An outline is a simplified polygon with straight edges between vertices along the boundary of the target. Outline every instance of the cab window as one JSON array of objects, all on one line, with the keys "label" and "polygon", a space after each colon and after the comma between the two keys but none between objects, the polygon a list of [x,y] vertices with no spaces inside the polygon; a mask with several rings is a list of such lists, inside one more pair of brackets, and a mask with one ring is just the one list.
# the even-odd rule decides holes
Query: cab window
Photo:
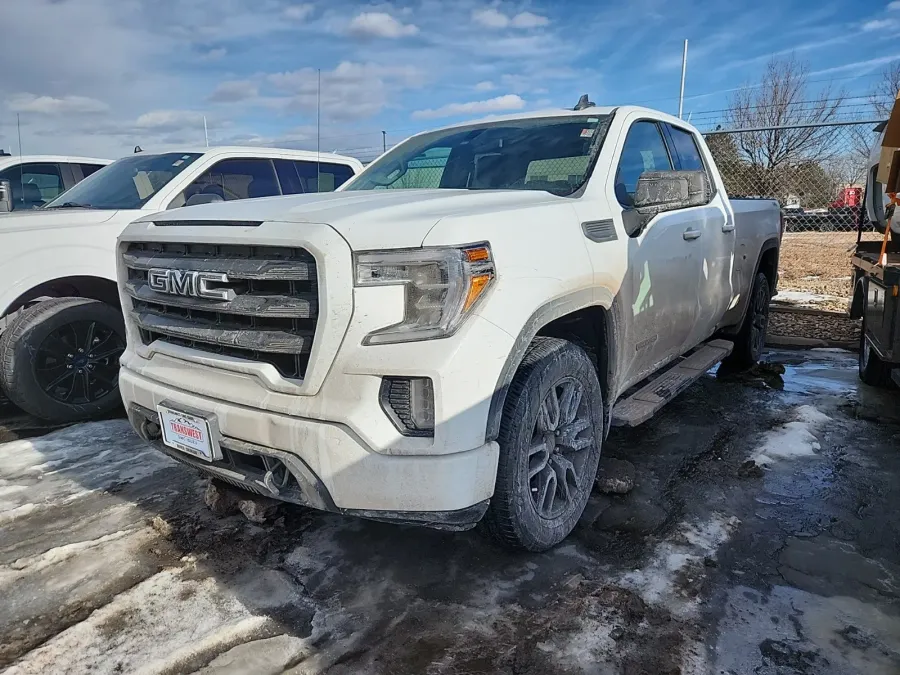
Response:
[{"label": "cab window", "polygon": [[615,182],[615,193],[618,200],[625,207],[632,207],[638,179],[644,172],[669,171],[674,168],[657,122],[650,121],[638,121],[629,129],[617,168]]}]

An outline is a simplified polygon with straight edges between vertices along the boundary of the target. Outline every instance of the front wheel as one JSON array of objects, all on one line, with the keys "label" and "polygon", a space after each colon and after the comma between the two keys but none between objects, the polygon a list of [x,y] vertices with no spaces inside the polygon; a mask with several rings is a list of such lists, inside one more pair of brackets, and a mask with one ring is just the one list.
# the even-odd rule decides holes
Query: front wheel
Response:
[{"label": "front wheel", "polygon": [[31,415],[53,422],[73,422],[108,414],[121,405],[118,383],[119,358],[126,347],[123,316],[117,308],[95,300],[80,298],[55,298],[38,303],[19,312],[0,338],[0,384],[12,402]]},{"label": "front wheel", "polygon": [[535,551],[547,550],[560,542],[572,531],[583,512],[595,480],[599,463],[603,433],[603,400],[601,388],[593,364],[584,350],[564,340],[539,336],[531,344],[511,384],[504,407],[499,437],[500,455],[495,492],[486,515],[486,523],[491,533],[502,543],[513,548]]}]

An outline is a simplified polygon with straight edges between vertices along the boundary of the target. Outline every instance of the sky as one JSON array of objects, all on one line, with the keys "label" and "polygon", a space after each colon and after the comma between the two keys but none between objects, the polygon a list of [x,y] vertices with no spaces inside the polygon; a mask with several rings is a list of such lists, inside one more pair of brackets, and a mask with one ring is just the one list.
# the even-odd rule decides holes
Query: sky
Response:
[{"label": "sky", "polygon": [[757,83],[769,57],[794,55],[808,66],[811,93],[827,87],[846,96],[847,114],[866,118],[865,100],[886,67],[900,60],[900,3],[865,0],[766,0],[715,2],[695,0],[545,1],[414,0],[372,4],[345,0],[0,0],[0,148],[18,152],[17,113],[24,153],[66,153],[115,158],[130,153],[136,144],[148,152],[204,144],[204,116],[211,144],[247,144],[341,151],[368,160],[414,132],[491,114],[573,106],[583,92],[600,105],[640,104],[677,113],[683,39],[689,40],[684,112],[701,128],[719,119],[732,91]]}]

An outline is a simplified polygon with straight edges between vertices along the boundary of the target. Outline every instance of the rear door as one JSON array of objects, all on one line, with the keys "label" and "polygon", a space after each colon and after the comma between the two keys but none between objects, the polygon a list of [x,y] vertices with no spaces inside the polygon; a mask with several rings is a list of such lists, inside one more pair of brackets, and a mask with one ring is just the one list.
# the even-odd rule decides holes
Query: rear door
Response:
[{"label": "rear door", "polygon": [[[704,257],[702,235],[696,216],[689,209],[658,214],[638,233],[629,236],[627,247],[628,264],[619,295],[626,326],[630,328],[619,364],[626,382],[633,383],[642,379],[685,351],[699,313],[699,277]],[[614,192],[621,211],[616,215],[626,233],[637,214],[633,208],[633,198],[638,180],[644,172],[673,170],[674,164],[660,124],[653,120],[637,119],[631,124],[619,153],[616,168],[610,179],[614,181]]]},{"label": "rear door", "polygon": [[[733,213],[726,209],[721,194],[715,193],[707,205],[689,208],[697,228],[702,233],[701,239],[703,255],[698,282],[698,313],[694,328],[687,340],[689,347],[698,344],[712,335],[732,302],[732,273],[735,244],[735,225]],[[676,169],[681,170],[702,171],[706,173],[711,186],[715,187],[700,150],[701,144],[692,131],[670,124],[664,124],[666,135]]]}]

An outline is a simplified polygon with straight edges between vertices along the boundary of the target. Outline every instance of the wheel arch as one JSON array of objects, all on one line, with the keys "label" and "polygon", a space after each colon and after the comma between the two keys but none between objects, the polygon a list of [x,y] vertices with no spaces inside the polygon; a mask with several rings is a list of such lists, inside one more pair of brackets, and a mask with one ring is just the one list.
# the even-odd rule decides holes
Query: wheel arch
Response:
[{"label": "wheel arch", "polygon": [[548,302],[537,309],[530,317],[518,335],[503,367],[492,397],[488,417],[486,440],[491,441],[498,439],[503,410],[509,387],[532,341],[538,336],[556,337],[568,340],[585,349],[594,364],[607,406],[607,418],[609,418],[609,395],[615,380],[615,322],[613,309],[596,303],[592,290],[584,290]]},{"label": "wheel arch", "polygon": [[30,303],[41,298],[74,297],[82,297],[97,300],[118,308],[120,304],[117,284],[108,278],[89,275],[72,275],[51,279],[38,284],[16,297],[0,312],[0,317],[6,316],[21,309]]},{"label": "wheel arch", "polygon": [[858,319],[862,318],[865,310],[866,298],[867,291],[866,286],[866,279],[865,275],[857,271],[849,313],[850,319]]}]

